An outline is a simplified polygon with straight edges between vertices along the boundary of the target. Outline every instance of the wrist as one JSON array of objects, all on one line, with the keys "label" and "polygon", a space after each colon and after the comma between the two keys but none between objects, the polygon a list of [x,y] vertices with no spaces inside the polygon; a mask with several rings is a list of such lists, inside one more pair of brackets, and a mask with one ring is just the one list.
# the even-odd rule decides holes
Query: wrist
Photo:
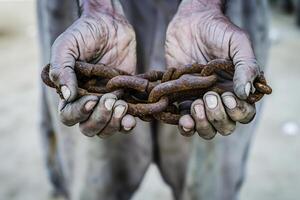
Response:
[{"label": "wrist", "polygon": [[83,15],[92,16],[92,17],[96,17],[100,14],[107,13],[105,14],[118,15],[116,9],[120,9],[121,4],[120,4],[119,0],[83,0],[82,3]]},{"label": "wrist", "polygon": [[182,2],[180,6],[180,10],[183,10],[188,12],[191,11],[200,11],[215,10],[219,10],[221,11],[225,3],[225,0],[182,0]]}]

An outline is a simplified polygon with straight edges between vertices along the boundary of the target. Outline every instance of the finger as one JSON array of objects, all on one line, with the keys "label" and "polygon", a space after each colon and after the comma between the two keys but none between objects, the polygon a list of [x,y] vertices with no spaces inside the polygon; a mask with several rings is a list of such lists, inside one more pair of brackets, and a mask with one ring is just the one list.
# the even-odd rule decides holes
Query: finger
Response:
[{"label": "finger", "polygon": [[70,36],[66,31],[56,39],[51,49],[50,68],[49,74],[51,79],[56,85],[60,87],[65,100],[69,102],[73,101],[77,95],[77,80],[76,75],[73,68],[74,68],[75,61],[78,57],[79,53],[78,54],[78,49],[75,44],[76,42],[74,36]]},{"label": "finger", "polygon": [[235,72],[233,81],[234,83],[234,92],[240,99],[245,100],[253,89],[253,82],[259,73],[259,69],[250,40],[246,33],[238,29],[238,30],[234,32],[230,41],[230,54],[232,59],[235,66]]},{"label": "finger", "polygon": [[121,122],[121,126],[123,131],[125,132],[123,133],[127,133],[129,132],[136,126],[136,122],[137,123],[135,118],[131,115],[128,114],[124,116]]},{"label": "finger", "polygon": [[93,112],[87,120],[83,122],[79,125],[81,132],[87,136],[92,137],[96,135],[102,131],[106,126],[110,120],[113,112],[113,107],[116,101],[117,101],[117,97],[114,95],[109,93],[102,96],[99,102],[96,107],[95,107]]},{"label": "finger", "polygon": [[220,97],[217,93],[213,92],[209,92],[204,95],[204,97],[205,107],[207,119],[212,125],[220,134],[225,136],[229,135],[234,131],[236,124],[236,123],[231,120],[227,115],[224,108]]},{"label": "finger", "polygon": [[59,110],[59,114],[61,122],[68,126],[72,126],[80,122],[84,121],[89,117],[92,112],[93,109],[96,105],[98,101],[98,97],[94,96],[85,96],[83,97],[82,97],[76,101],[69,103],[68,103],[64,100],[63,99],[60,103]]},{"label": "finger", "polygon": [[199,100],[194,101],[191,107],[191,113],[196,125],[196,130],[199,136],[205,139],[209,140],[214,138],[217,132],[216,131],[213,127],[208,120],[206,116],[205,110],[204,103],[201,99],[197,99]]},{"label": "finger", "polygon": [[225,106],[225,109],[227,113],[233,121],[236,121],[244,124],[248,123],[254,119],[256,112],[255,105],[252,105],[244,101],[239,100],[234,94],[230,92],[227,92],[222,95],[222,99]]},{"label": "finger", "polygon": [[122,100],[118,100],[114,105],[113,110],[113,114],[109,122],[105,128],[100,132],[98,134],[99,137],[104,138],[111,136],[115,133],[121,130],[121,123],[122,119],[125,115],[127,111],[128,107],[127,103],[126,102]]},{"label": "finger", "polygon": [[180,132],[183,136],[189,137],[194,135],[195,132],[194,127],[195,129],[195,123],[191,115],[185,115],[180,118],[178,127]]}]

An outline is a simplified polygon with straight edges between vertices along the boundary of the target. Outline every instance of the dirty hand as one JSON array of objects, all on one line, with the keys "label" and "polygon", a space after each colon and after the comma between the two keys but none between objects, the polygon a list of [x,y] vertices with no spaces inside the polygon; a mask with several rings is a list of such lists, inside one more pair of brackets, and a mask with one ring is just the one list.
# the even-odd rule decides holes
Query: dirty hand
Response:
[{"label": "dirty hand", "polygon": [[236,122],[244,123],[248,123],[255,117],[255,107],[244,101],[249,95],[253,88],[252,84],[259,72],[259,67],[255,58],[249,37],[239,28],[230,22],[228,18],[221,12],[221,0],[183,0],[176,15],[169,25],[166,38],[166,55],[167,65],[171,67],[193,63],[198,63],[205,64],[214,59],[223,59],[232,60],[235,66],[235,73],[232,81],[227,80],[227,85],[232,82],[233,91],[225,93],[221,96],[214,92],[209,92],[204,95],[203,99],[199,99],[194,102],[191,107],[191,115],[185,115],[180,118],[179,127],[181,133],[186,136],[193,135],[196,130],[201,137],[208,139],[212,139],[218,132],[223,135],[228,135],[232,133],[236,126]]},{"label": "dirty hand", "polygon": [[99,99],[95,96],[85,96],[76,100],[77,92],[77,80],[73,69],[76,60],[84,61],[90,63],[100,63],[123,70],[131,74],[135,73],[136,68],[136,45],[135,34],[131,26],[125,18],[121,5],[118,1],[84,0],[83,13],[81,17],[63,33],[57,38],[52,47],[51,54],[51,60],[50,77],[55,84],[60,87],[64,97],[59,106],[60,118],[65,125],[72,126],[79,123],[80,129],[85,135],[90,136],[98,135],[101,137],[109,136],[118,131],[129,131],[134,128],[136,122],[133,116],[126,114],[128,106],[126,102],[117,99],[116,95],[110,94],[106,94]]}]

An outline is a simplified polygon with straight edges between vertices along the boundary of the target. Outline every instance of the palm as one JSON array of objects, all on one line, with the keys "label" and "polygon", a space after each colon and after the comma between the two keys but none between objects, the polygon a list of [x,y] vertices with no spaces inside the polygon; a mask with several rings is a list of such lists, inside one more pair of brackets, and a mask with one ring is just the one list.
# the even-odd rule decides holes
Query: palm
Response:
[{"label": "palm", "polygon": [[169,26],[166,41],[166,58],[169,66],[184,65],[191,63],[198,63],[205,64],[214,59],[232,59],[230,45],[233,36],[235,38],[235,32],[240,32],[239,28],[232,24],[228,23],[228,19],[222,15],[218,13],[207,16],[202,13],[195,12],[190,14],[178,14],[174,19]]},{"label": "palm", "polygon": [[130,73],[134,73],[136,64],[136,44],[135,35],[133,30],[126,20],[118,20],[114,19],[110,16],[103,14],[101,18],[83,17],[76,21],[59,39],[62,42],[56,42],[61,46],[65,46],[67,52],[72,55],[73,59],[93,63],[102,63],[108,66],[115,67]]}]

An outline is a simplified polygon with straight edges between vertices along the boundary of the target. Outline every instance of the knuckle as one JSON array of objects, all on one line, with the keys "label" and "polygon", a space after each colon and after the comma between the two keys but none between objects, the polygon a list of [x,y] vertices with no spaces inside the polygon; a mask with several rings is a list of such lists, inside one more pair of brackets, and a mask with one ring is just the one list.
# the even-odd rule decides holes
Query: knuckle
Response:
[{"label": "knuckle", "polygon": [[102,108],[98,109],[96,107],[96,109],[89,118],[88,122],[89,121],[92,124],[94,124],[94,126],[99,127],[103,127],[108,124],[111,120],[111,111],[109,111],[105,109]]},{"label": "knuckle", "polygon": [[238,121],[243,124],[247,124],[253,121],[256,115],[256,110],[254,109],[253,111],[249,112],[246,114],[240,119]]},{"label": "knuckle", "polygon": [[57,82],[59,81],[61,73],[61,70],[58,68],[56,68],[52,67],[52,64],[49,72],[49,75],[51,80],[56,83]]},{"label": "knuckle", "polygon": [[194,118],[196,123],[201,125],[202,124],[206,123],[207,119],[206,114],[205,116],[205,112],[201,113],[200,113],[193,115]]},{"label": "knuckle", "polygon": [[247,102],[243,102],[239,105],[238,106],[237,110],[239,113],[241,121],[242,120],[248,118],[256,113],[256,110],[254,106],[253,108],[253,106],[246,103]]},{"label": "knuckle", "polygon": [[213,129],[207,129],[205,130],[197,130],[198,135],[202,138],[206,140],[212,140],[216,135],[217,131]]},{"label": "knuckle", "polygon": [[218,132],[222,135],[224,136],[228,136],[232,134],[232,132],[227,130],[219,130]]},{"label": "knuckle", "polygon": [[80,107],[76,108],[78,109],[76,110],[79,116],[84,116],[92,112],[92,110],[89,112],[86,110],[84,102]]},{"label": "knuckle", "polygon": [[235,127],[235,122],[230,119],[229,118],[226,113],[220,113],[218,114],[213,115],[215,116],[210,116],[208,119],[209,121],[217,130],[221,135],[229,135],[234,131]]},{"label": "knuckle", "polygon": [[105,131],[105,132],[112,133],[112,134],[118,132],[120,130],[120,126],[121,122],[118,120],[114,120],[114,122],[108,125],[106,129],[110,130],[109,131]]},{"label": "knuckle", "polygon": [[208,116],[208,120],[213,124],[217,124],[226,122],[228,120],[228,116],[223,112],[217,111],[215,111],[211,113]]},{"label": "knuckle", "polygon": [[101,116],[94,117],[91,121],[92,121],[96,124],[100,124],[98,125],[101,126],[105,125],[111,121],[110,116],[110,115],[105,114],[101,114]]},{"label": "knuckle", "polygon": [[78,106],[70,105],[66,105],[59,113],[60,121],[64,124],[68,126],[72,126],[81,121],[85,120],[85,119],[87,115],[86,110],[85,112],[84,106]]},{"label": "knuckle", "polygon": [[69,126],[74,126],[76,123],[71,116],[67,115],[63,112],[60,112],[59,117],[61,122],[65,125],[71,127]]},{"label": "knuckle", "polygon": [[103,131],[99,133],[98,132],[97,136],[102,139],[106,139],[112,136],[113,134],[114,136],[114,132],[110,131]]},{"label": "knuckle", "polygon": [[202,120],[198,120],[196,123],[196,128],[197,132],[199,135],[200,136],[205,139],[211,139],[212,135],[214,136],[216,134],[216,130],[215,130],[210,122],[206,119]]},{"label": "knuckle", "polygon": [[50,68],[49,75],[50,78],[54,83],[59,84],[63,84],[64,82],[75,81],[74,78],[76,78],[76,76],[75,72],[73,68],[69,66],[65,66],[65,67],[55,64]]},{"label": "knuckle", "polygon": [[242,104],[238,106],[237,109],[237,110],[240,114],[242,118],[243,118],[250,114],[251,112],[249,107]]},{"label": "knuckle", "polygon": [[230,126],[226,127],[222,127],[218,129],[218,131],[221,135],[226,136],[230,135],[234,132],[235,128],[235,126]]},{"label": "knuckle", "polygon": [[240,112],[234,112],[236,113],[232,113],[230,116],[231,120],[236,121],[234,122],[239,122],[244,119],[245,119],[245,115],[244,117]]},{"label": "knuckle", "polygon": [[210,124],[208,123],[210,122],[205,122],[207,121],[198,123],[197,124],[196,128],[198,132],[204,132],[202,133],[209,132],[212,130],[213,130]]},{"label": "knuckle", "polygon": [[96,135],[100,130],[98,130],[96,129],[94,124],[90,122],[86,122],[84,123],[80,123],[79,126],[80,131],[85,135],[89,137],[92,137]]}]

